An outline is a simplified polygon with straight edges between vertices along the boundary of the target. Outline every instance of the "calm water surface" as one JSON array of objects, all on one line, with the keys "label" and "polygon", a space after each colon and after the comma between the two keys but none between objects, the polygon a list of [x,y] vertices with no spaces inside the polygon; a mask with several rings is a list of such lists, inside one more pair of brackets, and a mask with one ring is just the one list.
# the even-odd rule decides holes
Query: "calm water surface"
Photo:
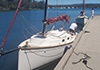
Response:
[{"label": "calm water surface", "polygon": [[[30,29],[31,28],[26,25],[25,24],[28,24],[26,23],[25,23],[23,19],[21,18],[20,14],[18,15],[10,32],[8,38],[4,47],[4,51],[12,49],[17,48],[17,47],[20,43],[26,39],[26,37],[28,38],[33,35],[30,35],[32,34],[36,34],[37,32],[42,31],[43,25],[42,21],[44,17],[44,10],[30,10],[26,11],[20,11],[20,12],[30,23],[36,27],[39,31],[36,32]],[[0,45],[1,45],[5,37],[11,22],[14,15],[15,11],[9,11],[5,12],[0,12]],[[10,54],[4,56],[0,58],[0,70],[17,70],[17,63],[18,65],[17,61],[18,62],[17,58],[18,56],[18,52],[17,51]],[[48,18],[50,18],[55,17],[59,15],[59,16],[63,14],[68,14],[66,15],[71,16],[71,19],[73,19],[69,22],[72,22],[70,23],[75,22],[75,19],[79,14],[82,9],[49,9],[48,14]],[[46,29],[47,31],[50,27],[51,29],[53,25],[56,25],[55,29],[56,29],[62,26],[61,22],[56,22],[58,23],[52,24],[51,25],[46,27]],[[53,69],[58,61],[56,61],[56,62],[50,65],[45,68],[41,69],[42,70],[53,70]],[[86,12],[86,14],[90,19],[91,15],[91,8],[89,8],[85,10]],[[26,28],[31,32],[29,33],[32,33],[30,34],[28,33],[26,32],[22,26],[24,23],[25,27]],[[99,9],[95,9],[94,8],[95,14],[100,14],[99,11],[100,13],[100,9],[98,8]],[[70,25],[68,24],[66,24],[64,28],[65,29],[67,29],[67,31]],[[78,32],[81,30],[77,29]],[[24,32],[24,36],[23,34]]]}]

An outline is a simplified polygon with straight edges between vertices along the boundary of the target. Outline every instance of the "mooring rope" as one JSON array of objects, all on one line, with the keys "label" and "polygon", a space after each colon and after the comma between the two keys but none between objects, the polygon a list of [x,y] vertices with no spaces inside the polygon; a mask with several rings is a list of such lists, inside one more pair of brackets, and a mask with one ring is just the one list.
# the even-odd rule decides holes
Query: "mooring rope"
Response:
[{"label": "mooring rope", "polygon": [[94,70],[92,68],[87,65],[87,59],[90,59],[91,57],[87,55],[87,54],[82,52],[78,53],[74,52],[74,54],[78,55],[77,56],[81,54],[84,55],[84,58],[82,58],[78,61],[76,62],[72,62],[72,64],[76,64],[82,61],[82,63],[84,63],[87,68],[91,70]]}]

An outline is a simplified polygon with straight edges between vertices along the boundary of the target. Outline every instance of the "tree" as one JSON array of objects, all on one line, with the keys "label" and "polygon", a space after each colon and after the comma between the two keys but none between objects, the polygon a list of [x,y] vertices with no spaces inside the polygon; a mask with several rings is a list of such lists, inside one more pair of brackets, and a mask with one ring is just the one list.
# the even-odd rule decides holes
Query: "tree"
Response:
[{"label": "tree", "polygon": [[[34,9],[38,8],[36,9],[43,9],[44,7],[44,1],[36,2],[38,1],[32,0],[34,1],[30,0],[23,0],[22,4],[20,9],[23,10]],[[19,0],[0,0],[0,11],[5,10],[15,10],[17,7]]]},{"label": "tree", "polygon": [[40,9],[44,9],[45,8],[44,4],[45,6],[44,1],[40,1],[38,4]]}]

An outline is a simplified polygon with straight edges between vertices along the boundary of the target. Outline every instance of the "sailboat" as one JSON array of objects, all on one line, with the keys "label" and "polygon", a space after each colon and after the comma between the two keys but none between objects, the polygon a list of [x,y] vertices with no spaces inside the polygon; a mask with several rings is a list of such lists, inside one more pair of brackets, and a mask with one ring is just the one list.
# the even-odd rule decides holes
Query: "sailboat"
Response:
[{"label": "sailboat", "polygon": [[79,25],[83,25],[87,23],[88,19],[88,18],[85,14],[85,0],[83,0],[83,11],[81,11],[79,16],[77,17],[76,18],[76,23]]},{"label": "sailboat", "polygon": [[[43,27],[43,31],[32,36],[28,39],[22,42],[18,45],[18,48],[5,53],[5,54],[18,50],[18,70],[30,70],[35,69],[46,64],[55,60],[61,57],[62,57],[62,56],[64,53],[65,47],[73,43],[77,36],[77,32],[75,35],[73,35],[68,31],[63,29],[63,27],[62,27],[59,29],[54,30],[54,27],[50,30],[46,32],[45,29],[46,25],[50,25],[51,24],[59,21],[63,21],[62,24],[63,22],[63,26],[67,21],[68,23],[69,18],[66,14],[59,16],[58,16],[54,18],[46,19],[47,5],[47,1],[49,0],[46,0],[45,9],[44,18],[43,23],[44,23]],[[10,30],[17,14],[19,10],[20,5],[21,7],[22,0],[20,0],[19,4],[13,19],[7,34],[1,48],[2,50],[5,43]],[[5,55],[1,53],[1,57],[3,55]]]}]

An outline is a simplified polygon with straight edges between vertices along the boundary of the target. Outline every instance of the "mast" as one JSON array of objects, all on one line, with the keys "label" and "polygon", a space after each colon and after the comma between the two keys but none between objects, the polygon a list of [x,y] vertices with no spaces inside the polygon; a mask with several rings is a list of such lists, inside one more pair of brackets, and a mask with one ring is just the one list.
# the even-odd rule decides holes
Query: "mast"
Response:
[{"label": "mast", "polygon": [[45,28],[47,22],[46,21],[47,10],[47,6],[48,0],[46,0],[45,7],[44,18],[44,22],[42,35],[44,36]]},{"label": "mast", "polygon": [[83,12],[85,12],[85,0],[83,0]]},{"label": "mast", "polygon": [[10,31],[14,22],[17,15],[22,2],[22,0],[20,0],[18,5],[14,16],[11,23],[7,33],[5,38],[2,44],[1,49],[2,50],[5,44]]}]

